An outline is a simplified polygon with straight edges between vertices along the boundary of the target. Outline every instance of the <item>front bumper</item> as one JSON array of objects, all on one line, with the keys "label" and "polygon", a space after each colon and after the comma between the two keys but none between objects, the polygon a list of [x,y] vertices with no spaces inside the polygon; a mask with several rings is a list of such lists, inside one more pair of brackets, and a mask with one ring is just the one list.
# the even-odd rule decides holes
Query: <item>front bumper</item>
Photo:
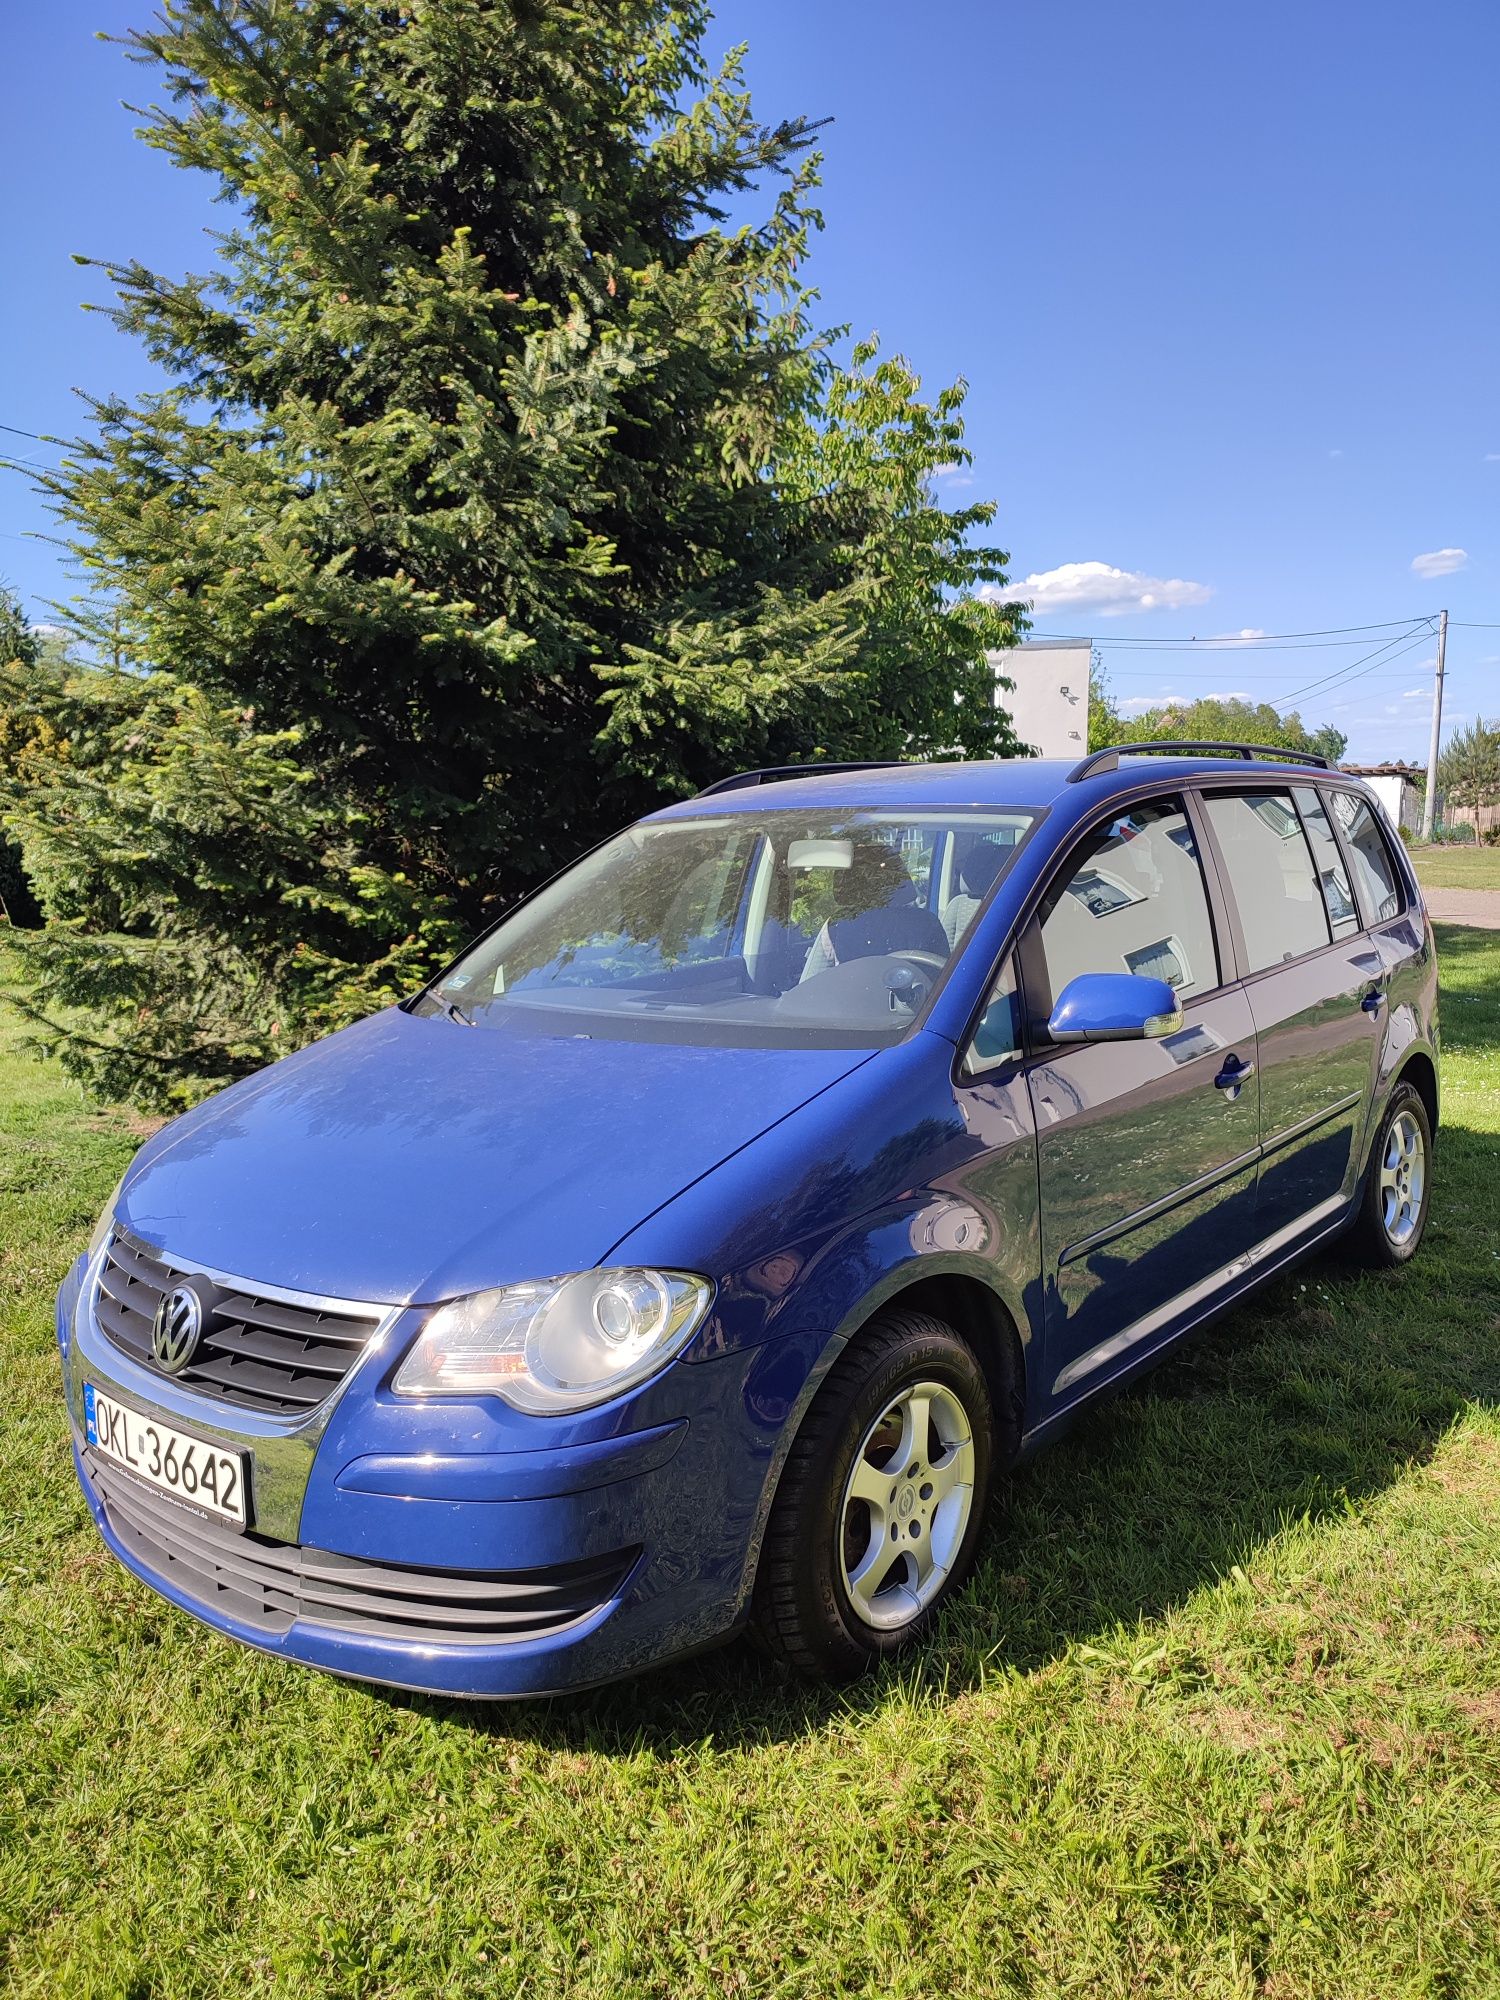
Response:
[{"label": "front bumper", "polygon": [[[122,1563],[168,1600],[223,1633],[262,1650],[354,1678],[458,1697],[541,1696],[606,1682],[725,1638],[743,1619],[768,1497],[825,1338],[789,1336],[765,1347],[673,1369],[560,1446],[532,1419],[506,1440],[487,1435],[469,1406],[414,1406],[381,1390],[391,1343],[378,1344],[312,1424],[268,1426],[147,1372],[105,1340],[90,1311],[90,1273],[80,1261],[58,1295],[58,1323],[80,1485],[102,1536]],[[145,1486],[90,1449],[81,1417],[84,1379],[149,1413],[254,1454],[255,1515],[242,1535]],[[472,1450],[476,1437],[527,1448]]]}]

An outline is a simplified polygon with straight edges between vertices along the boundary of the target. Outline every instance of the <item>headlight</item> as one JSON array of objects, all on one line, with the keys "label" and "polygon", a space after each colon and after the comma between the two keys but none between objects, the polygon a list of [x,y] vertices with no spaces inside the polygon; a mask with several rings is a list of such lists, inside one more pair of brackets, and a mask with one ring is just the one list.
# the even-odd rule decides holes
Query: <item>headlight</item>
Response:
[{"label": "headlight", "polygon": [[605,1401],[651,1376],[679,1351],[704,1318],[714,1291],[709,1280],[690,1274],[633,1268],[595,1271],[470,1295],[441,1306],[427,1321],[393,1381],[395,1390],[406,1395],[497,1394],[518,1410],[539,1416],[574,1411]]}]

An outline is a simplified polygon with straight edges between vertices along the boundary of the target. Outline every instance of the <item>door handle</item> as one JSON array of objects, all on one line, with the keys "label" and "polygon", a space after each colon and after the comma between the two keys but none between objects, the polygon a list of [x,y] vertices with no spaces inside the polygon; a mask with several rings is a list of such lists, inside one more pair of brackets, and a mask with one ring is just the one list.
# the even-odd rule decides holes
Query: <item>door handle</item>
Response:
[{"label": "door handle", "polygon": [[1254,1061],[1244,1061],[1231,1054],[1214,1079],[1215,1087],[1226,1092],[1233,1092],[1254,1075],[1256,1066]]},{"label": "door handle", "polygon": [[1377,1014],[1382,1006],[1385,996],[1380,986],[1373,986],[1365,993],[1360,1002],[1361,1010],[1372,1015]]}]

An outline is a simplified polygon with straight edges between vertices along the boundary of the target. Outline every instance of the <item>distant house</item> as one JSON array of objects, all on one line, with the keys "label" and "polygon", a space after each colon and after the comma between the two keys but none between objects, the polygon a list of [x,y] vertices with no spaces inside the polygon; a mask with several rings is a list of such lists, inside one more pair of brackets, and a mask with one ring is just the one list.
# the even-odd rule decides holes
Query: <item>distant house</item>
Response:
[{"label": "distant house", "polygon": [[1396,762],[1376,765],[1343,764],[1342,771],[1366,781],[1380,800],[1392,824],[1399,829],[1416,831],[1420,828],[1426,773],[1421,767]]},{"label": "distant house", "polygon": [[988,655],[993,671],[1015,682],[1013,690],[996,690],[997,705],[1009,715],[1017,738],[1037,755],[1048,758],[1082,758],[1088,748],[1088,708],[1092,647],[1090,641],[1034,640]]}]

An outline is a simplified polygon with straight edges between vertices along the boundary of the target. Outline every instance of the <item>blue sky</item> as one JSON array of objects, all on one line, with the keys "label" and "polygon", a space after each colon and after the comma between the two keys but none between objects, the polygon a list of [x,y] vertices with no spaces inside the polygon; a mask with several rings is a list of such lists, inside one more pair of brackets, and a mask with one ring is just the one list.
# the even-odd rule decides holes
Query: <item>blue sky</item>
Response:
[{"label": "blue sky", "polygon": [[[937,0],[723,0],[715,45],[746,40],[759,113],[826,116],[825,230],[811,261],[827,315],[908,354],[931,384],[966,376],[973,486],[953,482],[954,497],[994,496],[1016,579],[1037,596],[1037,630],[1095,636],[1121,702],[1211,690],[1278,700],[1397,641],[1359,675],[1296,702],[1309,722],[1336,721],[1357,758],[1425,757],[1433,644],[1422,630],[1380,629],[1338,645],[1153,652],[1142,640],[1255,632],[1297,634],[1451,612],[1447,718],[1500,712],[1500,258],[1500,143],[1491,99],[1500,61],[1500,9],[1491,0],[1270,4],[1251,10],[1152,0]],[[131,393],[147,382],[145,361],[103,316],[79,310],[103,288],[69,253],[136,257],[170,271],[206,266],[207,186],[172,169],[138,142],[120,99],[147,93],[151,78],[93,35],[144,19],[146,0],[51,0],[11,19],[0,148],[0,258],[10,310],[0,317],[0,422],[39,432],[74,426],[73,388]],[[65,588],[37,501],[16,473],[0,474],[0,574],[44,617],[43,600]]]}]

